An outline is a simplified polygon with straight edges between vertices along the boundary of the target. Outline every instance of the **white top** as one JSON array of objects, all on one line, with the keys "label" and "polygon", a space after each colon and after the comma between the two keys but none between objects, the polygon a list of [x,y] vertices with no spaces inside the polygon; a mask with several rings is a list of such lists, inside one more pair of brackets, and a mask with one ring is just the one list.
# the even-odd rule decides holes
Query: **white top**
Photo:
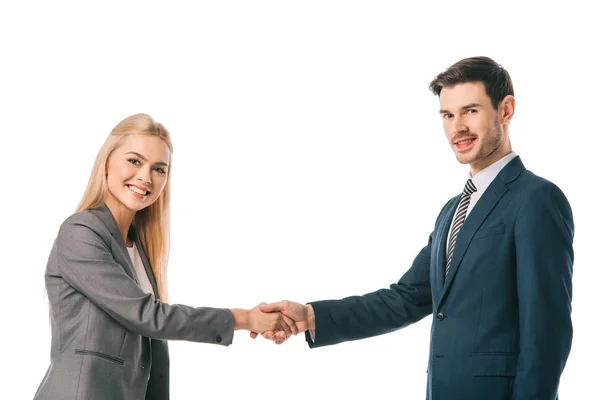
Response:
[{"label": "white top", "polygon": [[139,253],[134,242],[131,248],[127,247],[128,252],[138,278],[139,284],[143,290],[147,293],[154,294],[153,290],[144,266]]}]

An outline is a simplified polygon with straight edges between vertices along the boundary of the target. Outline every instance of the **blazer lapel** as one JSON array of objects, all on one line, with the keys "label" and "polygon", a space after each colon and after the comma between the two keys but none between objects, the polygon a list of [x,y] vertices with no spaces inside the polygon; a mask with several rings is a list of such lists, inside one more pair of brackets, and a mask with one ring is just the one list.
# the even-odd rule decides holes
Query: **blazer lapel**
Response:
[{"label": "blazer lapel", "polygon": [[457,196],[453,201],[452,205],[448,210],[443,218],[440,225],[440,229],[436,236],[435,245],[433,251],[436,258],[432,264],[434,267],[432,275],[433,282],[432,283],[432,295],[434,304],[438,304],[437,303],[442,291],[444,283],[444,273],[445,269],[447,236],[449,232],[451,223],[456,209],[459,203],[460,196]]},{"label": "blazer lapel", "polygon": [[127,264],[125,267],[126,271],[128,268],[130,276],[139,284],[138,278],[127,250],[125,241],[120,232],[113,216],[106,204],[102,204],[100,207],[93,209],[89,209],[89,211],[100,219],[108,229],[115,240]]},{"label": "blazer lapel", "polygon": [[151,284],[154,294],[157,299],[160,299],[157,286],[156,280],[152,269],[148,259],[142,246],[136,231],[132,228],[134,232],[134,238],[136,246],[145,269],[149,280]]},{"label": "blazer lapel", "polygon": [[[447,276],[443,285],[442,291],[437,303],[437,307],[445,297],[474,234],[508,189],[507,184],[517,178],[520,173],[525,169],[519,157],[517,156],[503,168],[484,193],[470,213],[467,217],[458,235],[452,259]],[[445,264],[445,253],[443,260]]]}]

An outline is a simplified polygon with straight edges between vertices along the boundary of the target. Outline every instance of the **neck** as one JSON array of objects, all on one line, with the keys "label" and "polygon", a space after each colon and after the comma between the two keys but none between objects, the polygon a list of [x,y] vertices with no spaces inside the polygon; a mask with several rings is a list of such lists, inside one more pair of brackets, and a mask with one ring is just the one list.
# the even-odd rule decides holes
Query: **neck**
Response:
[{"label": "neck", "polygon": [[507,140],[504,145],[500,146],[485,158],[474,162],[470,164],[471,176],[473,177],[481,171],[512,152],[511,142]]},{"label": "neck", "polygon": [[113,199],[109,196],[105,202],[110,211],[114,218],[117,225],[119,231],[122,237],[126,244],[127,244],[128,231],[133,221],[135,215],[135,211],[130,210],[122,204],[118,203]]}]

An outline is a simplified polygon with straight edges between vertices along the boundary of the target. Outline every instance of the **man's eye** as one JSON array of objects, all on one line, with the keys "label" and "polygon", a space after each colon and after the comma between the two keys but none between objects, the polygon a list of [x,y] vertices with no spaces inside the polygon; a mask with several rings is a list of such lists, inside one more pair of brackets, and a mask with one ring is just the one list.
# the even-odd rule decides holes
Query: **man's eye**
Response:
[{"label": "man's eye", "polygon": [[476,110],[472,109],[468,109],[470,110],[467,110],[467,114],[472,114],[476,113]]},{"label": "man's eye", "polygon": [[448,119],[452,117],[452,114],[444,114],[443,117],[444,119]]}]

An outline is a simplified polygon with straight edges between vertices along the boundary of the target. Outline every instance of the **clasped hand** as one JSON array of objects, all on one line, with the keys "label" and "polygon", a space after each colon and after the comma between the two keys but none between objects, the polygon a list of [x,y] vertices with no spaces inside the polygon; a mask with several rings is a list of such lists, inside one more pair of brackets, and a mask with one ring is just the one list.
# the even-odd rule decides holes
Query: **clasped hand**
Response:
[{"label": "clasped hand", "polygon": [[251,328],[250,336],[254,339],[260,334],[265,338],[271,340],[277,344],[283,343],[290,337],[314,328],[314,312],[310,304],[306,305],[285,300],[279,302],[267,304],[263,303],[251,310],[251,312],[256,311],[262,313],[264,321],[275,322],[263,329],[262,325],[257,329]]}]

